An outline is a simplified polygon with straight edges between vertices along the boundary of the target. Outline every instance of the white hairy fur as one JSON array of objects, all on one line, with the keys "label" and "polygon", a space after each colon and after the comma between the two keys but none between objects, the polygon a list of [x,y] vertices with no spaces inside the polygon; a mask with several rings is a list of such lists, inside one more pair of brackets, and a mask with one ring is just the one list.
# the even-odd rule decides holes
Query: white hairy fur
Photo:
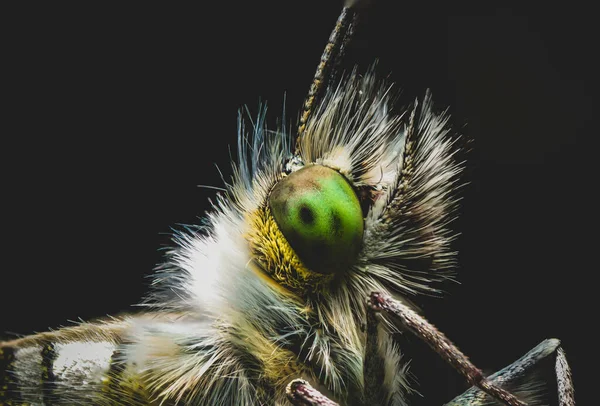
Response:
[{"label": "white hairy fur", "polygon": [[[405,115],[391,113],[391,88],[376,81],[370,71],[363,79],[354,73],[336,88],[328,92],[307,125],[305,133],[299,141],[299,159],[305,164],[314,163],[330,167],[340,172],[356,187],[368,187],[375,191],[376,197],[366,218],[364,243],[359,262],[341,277],[340,286],[330,295],[302,299],[317,315],[317,324],[307,324],[297,303],[291,302],[256,274],[246,236],[250,226],[247,215],[266,204],[270,190],[283,176],[285,161],[292,156],[290,137],[282,130],[270,132],[265,129],[263,110],[248,135],[240,119],[240,160],[226,195],[219,197],[203,227],[185,230],[176,237],[178,247],[170,252],[168,264],[159,269],[155,282],[156,292],[147,303],[155,307],[182,312],[197,322],[181,321],[182,331],[172,332],[165,330],[150,335],[168,335],[170,339],[209,349],[188,355],[177,355],[177,360],[153,358],[152,373],[153,386],[167,399],[189,392],[193,382],[216,394],[222,394],[221,404],[227,399],[230,382],[217,375],[203,376],[211,365],[223,362],[222,368],[238,364],[235,353],[227,344],[243,329],[254,329],[276,345],[290,339],[298,340],[305,351],[305,361],[313,365],[314,378],[336,396],[343,399],[349,387],[363,388],[364,337],[361,326],[365,321],[365,301],[371,291],[410,292],[429,289],[428,281],[436,279],[435,274],[412,278],[408,267],[394,264],[403,258],[405,246],[419,254],[419,248],[432,241],[424,241],[414,247],[420,230],[405,230],[410,226],[398,220],[390,206],[398,187],[408,123]],[[419,190],[415,194],[424,216],[436,216],[434,234],[435,241],[451,238],[446,229],[454,203],[452,196],[454,180],[460,168],[453,162],[444,118],[433,114],[428,98],[417,113],[415,161],[418,165],[410,186]],[[397,348],[389,339],[383,339],[380,353],[386,361],[385,384],[388,388],[390,404],[403,405],[408,388],[407,372]],[[237,390],[235,404],[242,404],[252,391],[242,384]],[[252,352],[257,350],[250,341],[237,350]],[[413,240],[405,243],[401,237],[411,233]],[[392,220],[386,226],[381,220],[387,214]],[[149,337],[137,337],[137,342],[147,342]],[[243,372],[231,367],[240,374],[237,379],[244,379]],[[227,328],[232,328],[235,334],[228,334]]]}]

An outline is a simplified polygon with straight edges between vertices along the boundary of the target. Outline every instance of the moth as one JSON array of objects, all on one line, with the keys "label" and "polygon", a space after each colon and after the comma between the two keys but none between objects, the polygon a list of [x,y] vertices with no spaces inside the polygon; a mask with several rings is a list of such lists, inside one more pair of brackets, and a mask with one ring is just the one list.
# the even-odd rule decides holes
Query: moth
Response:
[{"label": "moth", "polygon": [[434,282],[449,278],[455,264],[450,223],[455,213],[463,164],[456,157],[457,144],[450,135],[449,117],[434,110],[430,94],[399,113],[394,110],[394,91],[372,71],[340,74],[338,66],[363,11],[356,4],[347,4],[337,21],[321,59],[297,126],[267,129],[265,112],[250,120],[240,116],[238,154],[234,178],[216,199],[213,210],[199,226],[176,234],[177,243],[155,275],[152,291],[144,305],[148,312],[43,333],[2,343],[0,356],[1,404],[160,404],[223,405],[282,404],[409,405],[412,394],[408,363],[392,334],[397,331],[417,334],[475,386],[449,403],[456,405],[474,405],[501,402],[512,405],[537,404],[538,384],[529,378],[540,364],[555,364],[560,404],[574,405],[568,366],[558,339],[546,340],[505,369],[486,377],[409,302],[409,295],[432,292]]}]

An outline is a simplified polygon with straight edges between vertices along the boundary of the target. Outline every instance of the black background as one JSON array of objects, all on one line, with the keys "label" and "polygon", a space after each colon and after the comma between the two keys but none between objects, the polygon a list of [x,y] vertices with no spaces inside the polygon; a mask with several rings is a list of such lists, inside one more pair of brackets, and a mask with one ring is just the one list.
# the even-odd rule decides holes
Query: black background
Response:
[{"label": "black background", "polygon": [[[295,118],[341,5],[336,1],[268,2],[256,0],[199,6],[128,4],[35,7],[3,13],[10,23],[4,55],[5,116],[1,150],[3,219],[0,328],[6,338],[66,324],[68,320],[87,319],[131,310],[147,289],[153,266],[161,261],[160,248],[169,245],[170,227],[198,222],[216,192],[196,185],[223,186],[215,163],[228,180],[230,152],[235,155],[237,109],[246,103],[254,113],[260,100],[268,100],[270,122],[280,115],[285,92],[288,116]],[[572,365],[580,403],[586,394],[583,362],[590,359],[583,338],[597,319],[593,277],[597,271],[592,237],[595,181],[592,141],[597,137],[591,84],[597,47],[591,11],[570,3],[567,10],[552,5],[464,5],[408,4],[378,0],[365,16],[344,62],[347,69],[357,62],[362,72],[377,57],[380,71],[403,89],[402,102],[409,102],[430,87],[439,109],[449,106],[455,127],[472,140],[461,218],[456,223],[460,256],[459,284],[448,284],[446,298],[417,300],[425,315],[481,367],[488,373],[510,363],[546,337],[561,337]],[[415,399],[414,404],[441,404],[466,388],[463,380],[417,339],[405,337],[424,398]]]}]

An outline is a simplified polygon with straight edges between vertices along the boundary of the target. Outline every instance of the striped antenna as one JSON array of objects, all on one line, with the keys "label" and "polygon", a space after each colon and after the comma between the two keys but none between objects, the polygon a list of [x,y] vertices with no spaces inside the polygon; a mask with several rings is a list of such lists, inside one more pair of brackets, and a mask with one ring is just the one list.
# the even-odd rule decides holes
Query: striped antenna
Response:
[{"label": "striped antenna", "polygon": [[296,156],[298,152],[299,141],[305,130],[307,122],[314,109],[317,100],[320,94],[327,84],[327,81],[332,81],[336,73],[336,70],[342,58],[346,48],[353,34],[355,25],[357,24],[358,14],[352,4],[347,4],[343,9],[330,36],[322,55],[316,71],[306,99],[304,103],[299,125],[298,130],[298,136],[296,142]]}]

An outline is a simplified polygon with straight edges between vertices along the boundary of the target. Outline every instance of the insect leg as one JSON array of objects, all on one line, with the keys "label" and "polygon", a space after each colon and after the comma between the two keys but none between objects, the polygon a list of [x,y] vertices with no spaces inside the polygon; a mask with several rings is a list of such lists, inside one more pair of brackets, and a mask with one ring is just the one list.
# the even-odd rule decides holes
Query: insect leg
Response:
[{"label": "insect leg", "polygon": [[366,337],[366,347],[364,363],[365,399],[365,404],[379,404],[383,403],[381,397],[383,393],[381,385],[384,380],[384,369],[385,371],[384,361],[378,351],[379,344],[378,329],[378,320],[375,316],[375,312],[368,308],[367,314]]},{"label": "insect leg", "polygon": [[486,393],[510,406],[524,406],[525,404],[510,393],[494,384],[484,377],[483,373],[471,363],[468,359],[448,338],[425,319],[409,307],[386,294],[373,292],[370,297],[370,304],[372,309],[378,311],[384,311],[400,320],[402,324],[423,340],[468,380],[472,385],[476,386]]},{"label": "insect leg", "polygon": [[300,379],[295,379],[288,384],[286,388],[286,394],[291,403],[297,406],[339,406],[338,403],[334,402],[312,387],[307,381]]},{"label": "insect leg", "polygon": [[575,406],[574,393],[574,387],[573,385],[571,371],[566,359],[566,355],[564,351],[561,347],[558,347],[557,352],[557,356],[555,364],[555,370],[557,377],[559,406]]},{"label": "insect leg", "polygon": [[[565,354],[560,345],[560,341],[556,339],[546,339],[519,359],[510,365],[488,377],[491,382],[506,387],[514,387],[516,393],[522,394],[524,398],[533,397],[536,395],[535,386],[531,384],[531,376],[534,369],[543,361],[554,354],[556,354],[555,369],[557,376],[559,406],[575,406],[573,386],[569,367],[566,360]],[[485,405],[489,404],[489,397],[476,387],[474,386],[445,405],[447,406],[470,406]]]}]

